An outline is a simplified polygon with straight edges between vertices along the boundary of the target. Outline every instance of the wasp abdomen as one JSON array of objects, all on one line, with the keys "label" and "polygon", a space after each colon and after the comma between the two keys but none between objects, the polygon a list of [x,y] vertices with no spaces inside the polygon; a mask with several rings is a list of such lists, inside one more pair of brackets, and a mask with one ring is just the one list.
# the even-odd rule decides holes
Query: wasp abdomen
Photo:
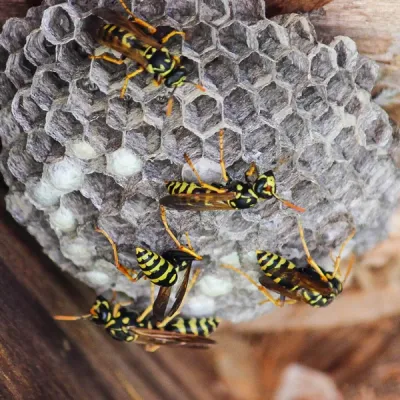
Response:
[{"label": "wasp abdomen", "polygon": [[269,277],[277,276],[285,270],[292,270],[296,267],[294,263],[276,254],[266,251],[257,251],[257,259],[262,271]]},{"label": "wasp abdomen", "polygon": [[208,336],[217,329],[220,322],[220,318],[210,317],[208,318],[192,318],[188,319],[182,318],[177,318],[172,321],[164,328],[166,331],[170,331],[177,332],[183,334],[190,334],[198,336]]},{"label": "wasp abdomen", "polygon": [[171,286],[175,283],[177,279],[177,275],[176,268],[168,261],[160,255],[149,250],[144,249],[140,248],[136,248],[136,255],[138,264],[145,276],[149,279],[155,284],[159,286],[167,287]]},{"label": "wasp abdomen", "polygon": [[192,182],[191,183],[182,181],[171,181],[166,184],[166,186],[168,191],[171,195],[188,194],[205,193],[210,192],[197,184]]}]

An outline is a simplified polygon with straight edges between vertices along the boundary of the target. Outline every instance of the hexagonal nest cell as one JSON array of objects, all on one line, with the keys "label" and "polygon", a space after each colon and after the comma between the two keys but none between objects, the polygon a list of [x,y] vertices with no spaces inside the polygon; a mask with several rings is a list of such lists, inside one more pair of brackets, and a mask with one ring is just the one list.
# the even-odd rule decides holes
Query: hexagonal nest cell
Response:
[{"label": "hexagonal nest cell", "polygon": [[[378,71],[374,62],[359,55],[353,41],[346,37],[337,37],[329,44],[319,44],[313,27],[306,16],[292,14],[271,20],[264,18],[262,0],[229,2],[225,0],[160,0],[137,1],[133,11],[154,25],[184,30],[187,40],[177,37],[165,45],[181,55],[191,82],[204,84],[205,93],[189,83],[175,91],[172,114],[167,118],[165,111],[172,90],[152,85],[152,75],[145,72],[130,80],[125,98],[119,98],[126,73],[136,70],[137,64],[129,59],[118,65],[102,60],[89,60],[89,54],[120,55],[95,42],[92,27],[100,21],[93,9],[106,6],[127,17],[119,2],[100,1],[54,2],[46,1],[26,17],[6,22],[0,37],[0,135],[2,142],[0,169],[10,190],[6,199],[7,209],[38,241],[55,262],[99,291],[114,288],[146,305],[149,297],[149,282],[129,283],[112,265],[112,252],[108,242],[93,229],[97,225],[106,230],[119,246],[121,259],[127,267],[137,268],[135,246],[147,246],[158,253],[175,246],[160,222],[159,199],[166,195],[165,180],[196,179],[183,157],[187,152],[205,182],[221,182],[219,129],[225,129],[224,146],[226,166],[230,177],[242,181],[251,161],[257,163],[261,173],[274,168],[277,184],[277,194],[307,209],[302,218],[310,250],[317,261],[324,261],[331,248],[339,246],[354,225],[359,233],[347,248],[360,252],[373,245],[387,233],[387,220],[397,204],[400,188],[398,167],[395,163],[392,130],[386,113],[371,101],[370,92]],[[248,282],[230,271],[220,268],[221,263],[234,265],[248,272],[256,279],[261,273],[254,253],[259,248],[297,259],[298,265],[306,265],[296,225],[296,213],[272,198],[244,211],[187,211],[167,210],[167,220],[180,240],[188,230],[193,246],[203,257],[200,279],[188,296],[183,312],[188,316],[217,315],[232,321],[249,320],[272,309],[270,304],[257,306],[262,297]]]}]

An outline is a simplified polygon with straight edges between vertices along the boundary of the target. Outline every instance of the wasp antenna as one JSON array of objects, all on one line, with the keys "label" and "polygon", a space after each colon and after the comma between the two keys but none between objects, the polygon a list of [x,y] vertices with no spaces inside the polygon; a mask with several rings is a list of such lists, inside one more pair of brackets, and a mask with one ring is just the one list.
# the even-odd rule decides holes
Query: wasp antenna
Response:
[{"label": "wasp antenna", "polygon": [[280,198],[278,195],[274,194],[274,197],[283,204],[283,205],[296,211],[302,213],[306,211],[306,209],[296,205],[292,203],[287,200]]},{"label": "wasp antenna", "polygon": [[75,316],[69,316],[57,315],[53,316],[54,321],[55,320],[66,321],[72,321],[84,319],[88,319],[92,317],[92,315],[90,314],[85,314],[87,315]]},{"label": "wasp antenna", "polygon": [[198,83],[190,81],[187,81],[185,82],[193,85],[198,89],[203,92],[207,92],[206,91],[205,87]]}]

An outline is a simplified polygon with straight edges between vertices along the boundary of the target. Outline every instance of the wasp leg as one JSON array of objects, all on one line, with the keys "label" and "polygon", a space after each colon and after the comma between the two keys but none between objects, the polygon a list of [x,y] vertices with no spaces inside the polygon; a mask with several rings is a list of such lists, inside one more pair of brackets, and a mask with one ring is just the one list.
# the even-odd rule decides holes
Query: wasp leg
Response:
[{"label": "wasp leg", "polygon": [[189,238],[189,243],[190,247],[186,247],[182,245],[173,233],[169,227],[166,217],[166,211],[164,206],[160,206],[161,219],[167,232],[172,239],[175,243],[178,249],[188,254],[192,255],[195,259],[200,260],[202,260],[202,256],[198,255],[191,247],[190,239]]},{"label": "wasp leg", "polygon": [[116,268],[127,277],[130,281],[135,282],[139,279],[135,278],[131,275],[133,274],[137,275],[136,272],[131,269],[126,268],[126,267],[119,263],[119,260],[118,253],[116,245],[109,235],[103,230],[99,228],[96,228],[95,231],[104,235],[111,245],[113,250],[114,258],[114,263]]},{"label": "wasp leg", "polygon": [[101,59],[115,64],[120,65],[124,63],[125,58],[118,58],[111,56],[107,54],[102,54],[97,56],[95,55],[89,55],[89,58],[93,60]]},{"label": "wasp leg", "polygon": [[346,273],[344,278],[342,282],[343,286],[344,285],[350,274],[354,264],[356,260],[356,256],[353,254],[352,254],[351,258],[350,258]]},{"label": "wasp leg", "polygon": [[133,22],[141,26],[146,28],[150,33],[154,33],[158,30],[156,28],[144,21],[143,20],[136,17],[127,6],[124,1],[125,0],[119,0],[119,1],[121,5],[128,14],[129,15],[133,18]]},{"label": "wasp leg", "polygon": [[184,304],[184,301],[187,295],[191,290],[196,282],[201,271],[200,269],[197,269],[194,273],[192,278],[188,285],[187,289],[183,298],[181,304],[175,313],[170,316],[169,316],[162,321],[158,324],[157,323],[157,328],[162,328],[164,327],[178,315],[179,315],[182,308]]},{"label": "wasp leg", "polygon": [[235,267],[230,265],[222,264],[221,267],[223,268],[230,269],[237,273],[245,278],[261,292],[263,293],[266,298],[276,306],[280,307],[281,303],[279,299],[275,299],[272,295],[266,288],[261,285],[257,284],[257,282],[252,279],[249,275],[239,269]]},{"label": "wasp leg", "polygon": [[[286,304],[293,304],[297,303],[297,300],[292,299],[288,299],[284,297],[283,295],[284,299],[282,299],[282,294],[279,299],[279,306],[282,307]],[[258,303],[258,305],[262,305],[270,301],[269,298]]]},{"label": "wasp leg", "polygon": [[223,180],[226,182],[230,181],[226,171],[226,167],[224,157],[224,131],[222,128],[219,132],[219,143],[220,157],[220,161],[219,161],[221,168]]},{"label": "wasp leg", "polygon": [[185,39],[185,32],[181,31],[176,31],[174,30],[172,31],[161,39],[161,43],[164,44],[169,41],[170,38],[174,36],[178,35],[182,36],[183,39]]},{"label": "wasp leg", "polygon": [[202,180],[192,161],[189,156],[185,153],[184,156],[185,160],[188,164],[194,173],[201,187],[217,193],[225,193],[228,191],[225,189],[221,189],[213,186],[202,181]]},{"label": "wasp leg", "polygon": [[144,71],[144,69],[143,67],[139,67],[138,69],[126,75],[124,83],[122,89],[121,88],[120,98],[124,98],[129,82],[129,80],[136,76]]},{"label": "wasp leg", "polygon": [[150,303],[149,305],[141,314],[136,320],[138,322],[142,322],[152,310],[153,308],[154,300],[154,296],[155,286],[151,281],[151,283],[150,290],[151,288],[150,297]]},{"label": "wasp leg", "polygon": [[[347,245],[354,236],[357,230],[353,229],[349,236],[347,238],[343,243],[341,247],[338,255],[335,260],[334,267],[333,277],[335,277],[338,273],[340,277],[340,267],[341,257],[344,250]],[[346,275],[348,276],[349,272],[347,271]]]},{"label": "wasp leg", "polygon": [[304,231],[302,226],[300,220],[298,220],[298,226],[299,230],[300,238],[302,242],[304,250],[306,254],[308,264],[318,273],[323,281],[328,281],[328,279],[327,278],[318,265],[313,259],[309,251],[305,240]]}]

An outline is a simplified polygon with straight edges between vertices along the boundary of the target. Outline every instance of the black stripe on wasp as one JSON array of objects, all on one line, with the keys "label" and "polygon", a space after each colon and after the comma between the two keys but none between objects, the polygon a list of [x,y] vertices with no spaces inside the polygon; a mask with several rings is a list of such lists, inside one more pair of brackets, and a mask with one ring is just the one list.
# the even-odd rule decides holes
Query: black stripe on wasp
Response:
[{"label": "black stripe on wasp", "polygon": [[216,344],[214,340],[207,338],[211,333],[216,330],[220,322],[218,318],[213,317],[196,319],[192,318],[186,319],[181,317],[175,318],[163,327],[159,327],[151,321],[153,320],[147,317],[149,312],[147,308],[141,315],[126,308],[132,302],[122,303],[115,302],[116,295],[114,291],[112,300],[108,301],[105,297],[101,296],[97,297],[88,314],[76,316],[71,316],[57,315],[53,317],[56,320],[65,321],[90,320],[96,324],[104,327],[107,333],[115,340],[129,342],[134,342],[145,346],[146,351],[156,351],[159,347],[164,345],[171,346],[183,346],[193,348],[207,348],[211,345]]},{"label": "black stripe on wasp", "polygon": [[[260,250],[256,251],[258,262],[264,275],[259,280],[259,284],[243,271],[230,265],[222,265],[223,268],[230,269],[243,276],[262,293],[267,299],[259,304],[270,302],[277,306],[283,306],[285,302],[290,304],[298,302],[303,302],[314,307],[324,307],[330,304],[343,290],[343,286],[351,271],[354,262],[354,258],[351,259],[343,280],[341,280],[342,274],[340,268],[341,259],[344,249],[357,232],[353,229],[350,234],[343,243],[336,258],[330,257],[334,263],[333,272],[328,271],[317,264],[313,258],[312,258],[305,240],[304,231],[300,221],[298,221],[298,225],[300,237],[306,255],[308,266],[304,267],[298,267],[292,262],[276,254],[266,251]],[[280,295],[278,300],[269,292],[271,291]],[[291,300],[284,300],[287,298]]]},{"label": "black stripe on wasp", "polygon": [[[153,315],[152,320],[161,328],[165,326],[174,318],[179,314],[187,293],[195,283],[200,273],[200,268],[195,271],[190,281],[190,276],[193,260],[202,260],[202,257],[196,253],[192,247],[188,233],[186,235],[188,246],[186,247],[181,244],[169,227],[166,218],[165,209],[161,206],[161,218],[165,228],[177,247],[176,249],[171,249],[164,252],[160,255],[150,250],[139,247],[136,247],[136,256],[140,270],[139,272],[124,266],[120,263],[116,245],[109,235],[102,229],[97,228],[96,231],[103,234],[112,246],[114,257],[114,263],[117,269],[125,275],[130,281],[135,282],[142,278],[150,279],[151,284],[151,302],[145,313],[153,311]],[[172,288],[178,280],[178,272],[185,271],[183,278],[177,291],[175,301],[166,315],[166,311],[171,294]],[[154,284],[160,287],[156,298],[154,301]],[[144,317],[139,318],[140,322]]]},{"label": "black stripe on wasp", "polygon": [[173,96],[176,89],[186,84],[191,84],[201,91],[205,91],[204,87],[187,79],[187,70],[183,64],[180,56],[170,54],[165,44],[174,36],[179,35],[185,37],[184,32],[172,29],[166,30],[158,30],[153,26],[137,17],[131,12],[123,0],[119,0],[123,8],[130,17],[126,18],[112,10],[104,8],[95,9],[94,14],[109,23],[93,23],[91,30],[98,43],[120,53],[121,57],[117,58],[107,53],[89,56],[92,60],[100,59],[120,66],[127,58],[135,62],[140,66],[136,70],[126,75],[119,97],[124,98],[130,80],[145,71],[154,76],[153,83],[157,86],[163,84],[167,87],[173,89],[167,105],[167,116],[171,115],[173,103]]},{"label": "black stripe on wasp", "polygon": [[260,174],[255,163],[251,163],[245,174],[245,182],[233,181],[227,173],[224,158],[224,147],[223,142],[224,130],[221,129],[219,133],[220,137],[219,143],[220,151],[220,163],[222,174],[225,184],[214,183],[210,184],[203,182],[188,154],[183,155],[186,161],[196,176],[198,183],[192,183],[181,181],[167,181],[166,186],[170,195],[164,197],[159,201],[163,206],[180,210],[208,211],[217,210],[236,210],[245,209],[253,207],[261,201],[267,199],[274,198],[281,202],[284,206],[291,208],[299,212],[305,212],[304,208],[297,206],[282,198],[276,193],[276,182],[275,177],[272,171]]}]

